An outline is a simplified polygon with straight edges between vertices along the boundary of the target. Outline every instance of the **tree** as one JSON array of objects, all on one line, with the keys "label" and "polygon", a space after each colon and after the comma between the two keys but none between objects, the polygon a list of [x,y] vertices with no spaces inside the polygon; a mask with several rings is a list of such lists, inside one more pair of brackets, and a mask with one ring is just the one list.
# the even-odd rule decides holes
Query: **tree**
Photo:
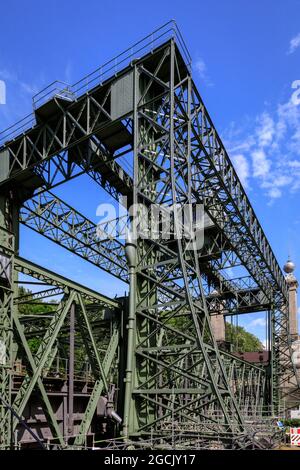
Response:
[{"label": "tree", "polygon": [[226,322],[225,327],[225,337],[227,341],[231,342],[235,351],[242,352],[249,352],[263,350],[263,346],[259,339],[254,335],[246,331],[243,327],[231,325],[230,323]]},{"label": "tree", "polygon": [[[28,289],[24,288],[23,286],[19,286],[18,291],[18,297],[20,301],[18,304],[18,310],[20,315],[31,315],[44,314],[50,313],[54,310],[55,304],[53,301],[48,303],[33,298],[33,292]],[[32,353],[35,354],[39,347],[41,343],[41,338],[37,336],[28,340],[28,344],[30,348]]]}]

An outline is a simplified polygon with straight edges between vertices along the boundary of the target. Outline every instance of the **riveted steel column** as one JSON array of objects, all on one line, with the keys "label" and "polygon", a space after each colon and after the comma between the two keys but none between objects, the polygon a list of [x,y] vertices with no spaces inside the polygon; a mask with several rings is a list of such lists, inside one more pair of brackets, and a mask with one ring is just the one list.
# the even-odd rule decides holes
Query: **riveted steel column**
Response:
[{"label": "riveted steel column", "polygon": [[[13,444],[12,416],[8,407],[12,404],[11,390],[12,386],[13,360],[13,305],[14,291],[16,288],[17,273],[14,272],[14,257],[16,248],[18,241],[18,219],[17,208],[14,204],[12,194],[6,195],[0,195],[0,391],[2,400],[4,400],[0,405],[0,448],[10,448]],[[8,406],[4,406],[5,402]]]},{"label": "riveted steel column", "polygon": [[73,436],[74,428],[73,412],[74,410],[74,358],[75,336],[75,302],[73,302],[70,309],[70,318],[69,341],[69,372],[68,395],[68,434]]}]

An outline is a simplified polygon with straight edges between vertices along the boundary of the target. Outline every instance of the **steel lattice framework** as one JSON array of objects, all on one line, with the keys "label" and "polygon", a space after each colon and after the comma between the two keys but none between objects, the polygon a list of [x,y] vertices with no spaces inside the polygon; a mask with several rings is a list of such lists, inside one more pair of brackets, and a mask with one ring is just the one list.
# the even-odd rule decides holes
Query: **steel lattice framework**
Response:
[{"label": "steel lattice framework", "polygon": [[[271,411],[277,410],[289,384],[293,383],[295,394],[300,386],[291,359],[287,285],[272,250],[192,79],[189,54],[177,26],[170,22],[86,78],[72,86],[52,84],[34,98],[34,114],[4,134],[0,155],[0,198],[1,252],[0,256],[1,302],[0,318],[1,358],[1,446],[10,447],[18,419],[11,420],[10,406],[20,418],[33,392],[38,391],[51,427],[52,439],[61,446],[83,445],[101,397],[108,396],[123,422],[114,428],[126,441],[156,439],[174,446],[174,426],[181,442],[195,442],[200,439],[222,439],[228,445],[246,446],[251,440],[244,416],[254,416],[271,406]],[[75,322],[91,366],[94,384],[76,437],[71,441],[62,434],[43,379],[58,352],[58,343]],[[19,222],[130,285],[129,299],[113,300],[19,257]],[[232,315],[268,310],[270,321],[271,349],[268,367],[254,365],[219,347],[211,326],[211,315]],[[113,197],[129,207],[133,203],[136,212],[100,227],[54,194],[53,188],[85,173]],[[21,312],[20,305],[59,296],[59,303],[52,303],[48,320],[41,315],[30,321]],[[153,236],[153,222],[149,214],[152,207],[158,208],[170,217],[170,235],[167,240],[159,226]],[[10,392],[15,359],[21,355],[27,364],[26,374],[15,396]],[[102,318],[104,309],[111,310],[110,338],[99,353],[98,319]],[[203,205],[208,222],[204,229],[206,237],[200,250],[197,244],[197,225],[194,219],[194,207]],[[19,273],[30,277],[43,288],[31,296],[18,293]],[[181,213],[189,214],[191,234],[182,236]],[[127,245],[115,236],[116,228],[123,233],[127,229],[131,234]],[[33,353],[30,347],[30,337],[40,337],[38,349]],[[228,267],[242,269],[243,274],[230,279]],[[132,162],[133,172],[125,171],[124,160]],[[111,382],[118,388],[117,398],[111,395]]]}]

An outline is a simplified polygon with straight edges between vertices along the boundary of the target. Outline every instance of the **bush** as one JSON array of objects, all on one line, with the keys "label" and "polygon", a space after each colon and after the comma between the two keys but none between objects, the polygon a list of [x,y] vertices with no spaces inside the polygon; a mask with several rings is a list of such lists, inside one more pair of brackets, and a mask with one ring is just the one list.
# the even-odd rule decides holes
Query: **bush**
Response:
[{"label": "bush", "polygon": [[285,426],[288,427],[300,427],[300,419],[296,418],[292,419],[286,419],[282,421]]}]

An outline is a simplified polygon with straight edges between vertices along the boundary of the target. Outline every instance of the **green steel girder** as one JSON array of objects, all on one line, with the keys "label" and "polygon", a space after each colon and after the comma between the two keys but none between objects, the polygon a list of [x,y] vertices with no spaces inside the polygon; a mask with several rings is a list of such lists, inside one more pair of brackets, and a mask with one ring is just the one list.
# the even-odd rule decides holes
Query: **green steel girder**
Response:
[{"label": "green steel girder", "polygon": [[53,287],[55,288],[46,289],[36,292],[29,294],[27,294],[20,296],[14,298],[14,304],[22,305],[23,304],[29,304],[34,301],[39,300],[43,300],[47,298],[55,296],[63,293],[63,291],[61,287]]},{"label": "green steel girder", "polygon": [[[75,439],[74,445],[81,446],[85,443],[85,437],[88,431],[100,397],[103,391],[104,387],[104,381],[100,379],[96,381],[93,390],[91,394],[83,417],[81,422],[79,431]],[[105,379],[107,377],[110,370],[115,359],[116,354],[119,344],[119,325],[115,324],[113,328],[113,332],[103,360],[103,365],[102,365]]]},{"label": "green steel girder", "polygon": [[13,230],[14,226],[11,219],[11,197],[0,196],[0,201],[0,391],[2,399],[0,405],[0,448],[10,448],[12,435],[11,416],[4,404],[11,406],[11,395],[12,379],[11,372],[13,364],[13,308],[14,286],[14,258],[17,241]]},{"label": "green steel girder", "polygon": [[[15,327],[20,340],[20,345],[24,350],[31,368],[32,372],[25,377],[14,401],[13,406],[16,412],[21,415],[36,385],[40,392],[52,431],[53,439],[62,446],[66,445],[60,430],[43,384],[42,379],[58,351],[55,343],[62,328],[71,305],[75,301],[77,306],[75,311],[80,334],[92,367],[93,374],[96,380],[94,389],[93,398],[86,409],[82,423],[81,429],[88,429],[94,414],[96,406],[102,392],[108,390],[107,378],[110,371],[118,343],[118,330],[116,326],[112,341],[109,345],[103,364],[100,358],[91,324],[87,314],[87,305],[82,301],[92,302],[98,307],[106,307],[116,310],[120,310],[120,302],[112,300],[90,289],[80,285],[26,260],[17,257],[16,270],[41,281],[47,285],[57,285],[64,294],[66,300],[55,308],[50,321],[47,326],[41,346],[33,358],[28,345],[28,339],[24,333],[24,326],[19,322],[24,318],[15,311],[14,318]],[[85,436],[79,432],[78,441],[84,441]],[[13,424],[13,430],[18,425],[17,420]],[[88,304],[89,310],[92,305]]]},{"label": "green steel girder", "polygon": [[[57,439],[59,444],[64,447],[65,445],[64,439],[58,425],[57,421],[42,380],[43,372],[37,373],[37,378],[36,380],[44,406],[46,416],[48,416],[50,426],[52,429],[53,436]],[[14,312],[14,324],[21,343],[21,346],[24,350],[33,374],[37,372],[37,366],[35,358],[34,358],[30,349],[21,324],[18,317],[17,312]],[[26,391],[24,387],[22,397],[19,395],[23,402],[22,406],[20,407],[21,415],[30,396],[29,388]],[[57,350],[54,346],[50,351],[46,358],[43,369],[50,367],[51,361],[56,351],[57,354]],[[15,417],[13,424],[13,429],[17,427],[18,422]],[[17,403],[13,402],[13,408],[15,409]],[[27,375],[27,384],[29,384],[30,379]]]},{"label": "green steel girder", "polygon": [[34,168],[34,173],[38,175],[37,186],[38,193],[44,189],[49,190],[70,180],[83,174],[88,174],[93,180],[107,191],[115,200],[120,200],[122,196],[130,197],[132,189],[132,178],[123,169],[116,160],[119,154],[110,153],[99,143],[95,137],[91,137],[85,144],[80,147],[76,147],[77,152],[76,156],[70,152],[64,151],[41,163]]},{"label": "green steel girder", "polygon": [[[192,354],[194,358],[201,357],[201,353],[196,346],[196,338],[189,332],[174,328],[169,324],[174,316],[172,312],[160,321],[155,316],[151,317],[141,312],[138,313],[146,318],[152,325],[151,335],[157,334],[162,331],[168,336],[168,334],[177,337],[178,345],[170,344],[164,346],[150,347],[145,347],[142,343],[136,350],[137,354],[148,358],[148,360],[158,363],[167,369],[173,371],[176,376],[181,376],[187,379],[192,379],[199,385],[204,383],[204,379],[199,375],[192,376],[192,372],[185,364],[184,368],[180,363],[180,358],[182,354],[186,355]],[[242,360],[231,354],[220,350],[221,356],[229,375],[232,375],[232,370],[229,374],[229,369],[234,367],[236,377],[242,371],[244,375],[239,384],[239,391],[236,391],[238,401],[241,406],[245,407],[245,403],[243,386],[248,376],[252,374],[261,376],[262,380],[256,383],[256,387],[261,387],[261,391],[264,392],[266,387],[267,375],[264,367],[255,365]],[[264,395],[259,393],[259,398],[261,402],[264,400]],[[142,383],[144,387],[151,379],[151,377],[147,377],[147,382]],[[208,351],[212,353],[212,347],[207,346]],[[147,387],[147,393],[153,393],[148,389]],[[168,389],[171,394],[173,389]],[[155,376],[160,374],[156,371]],[[165,389],[162,393],[167,393]],[[134,393],[138,393],[136,389]]]},{"label": "green steel girder", "polygon": [[[76,292],[71,292],[66,301],[61,302],[57,307],[54,315],[50,322],[47,330],[39,348],[34,357],[35,367],[34,367],[32,376],[28,374],[25,377],[13,403],[13,406],[18,415],[21,416],[38,379],[40,378],[41,374],[56,340],[58,334],[64,322],[72,303],[76,297]],[[13,428],[15,429],[18,423],[16,419],[14,421]]]},{"label": "green steel girder", "polygon": [[[129,380],[125,385],[125,437],[159,434],[170,441],[170,427],[175,422],[189,433],[208,435],[243,436],[247,431],[243,416],[254,415],[263,408],[272,382],[272,404],[279,402],[279,389],[296,376],[291,359],[286,283],[274,255],[191,77],[190,71],[179,49],[174,36],[170,40],[130,64],[125,69],[69,102],[56,95],[36,110],[36,124],[4,145],[0,151],[7,172],[2,172],[0,190],[4,194],[14,193],[16,205],[40,191],[21,208],[21,222],[126,282],[128,277],[124,256],[124,246],[116,240],[94,240],[97,226],[46,190],[86,172],[114,197],[126,196],[135,203],[172,205],[177,202],[182,208],[198,203],[204,203],[206,212],[214,225],[209,245],[201,252],[179,237],[180,225],[175,212],[172,221],[174,240],[137,240],[137,264],[133,270],[130,286],[132,301],[127,320],[130,332],[128,336]],[[41,380],[43,367],[48,367],[55,354],[54,342],[63,324],[70,303],[76,298],[78,323],[97,380],[75,444],[83,444],[102,391],[107,388],[107,375],[115,356],[118,343],[118,327],[114,332],[103,363],[101,362],[83,299],[110,308],[119,309],[121,304],[20,258],[11,253],[16,272],[28,274],[64,292],[67,304],[59,306],[50,321],[51,328],[47,331],[36,358],[31,355],[20,319],[15,314],[15,326],[32,368],[32,376],[25,379],[15,402],[21,414],[33,388],[39,387],[54,430],[61,441],[61,437]],[[219,350],[210,326],[210,314],[220,310],[226,314],[242,313],[242,308],[255,310],[270,309],[273,329],[270,377],[263,368],[251,365]],[[118,80],[132,78],[133,107],[116,116],[112,104],[113,90]],[[1,298],[1,340],[12,320],[13,297],[13,289],[5,289]],[[242,265],[250,275],[238,280],[227,280],[221,273],[225,268]],[[122,170],[121,158],[133,151],[134,178]],[[7,370],[2,366],[3,393],[10,394]],[[11,433],[6,413],[3,417],[7,433]],[[219,287],[217,296],[211,296],[211,285]],[[11,349],[11,333],[7,341]],[[37,295],[47,296],[47,290]]]},{"label": "green steel girder", "polygon": [[272,296],[272,292],[277,290],[287,299],[287,286],[283,275],[268,243],[265,236],[226,152],[224,147],[213,125],[205,107],[194,84],[192,94],[193,98],[191,116],[193,134],[194,172],[192,180],[192,189],[196,200],[205,200],[205,207],[210,217],[227,239],[228,243],[238,255],[250,273],[267,295]]},{"label": "green steel girder", "polygon": [[[124,246],[110,231],[114,233],[118,230],[114,225],[106,224],[98,226],[50,192],[44,192],[25,202],[20,210],[20,222],[40,234],[64,247],[86,260],[128,283],[127,267],[124,254]],[[226,311],[237,312],[243,309],[244,313],[251,311],[265,310],[267,302],[262,293],[257,287],[247,284],[242,279],[239,283],[227,280],[218,272],[216,262],[207,266],[207,273],[203,273],[204,277],[208,276],[213,286],[218,288],[220,301],[226,299]],[[102,240],[97,237],[98,229],[102,229],[100,234],[106,237]],[[122,225],[119,229],[124,236],[125,223],[121,221]],[[211,253],[209,245],[205,250]],[[201,253],[201,260],[204,255],[203,249]],[[217,248],[216,240],[213,247]],[[213,306],[213,300],[208,304]],[[220,238],[217,233],[216,239]]]},{"label": "green steel girder", "polygon": [[128,278],[126,262],[124,255],[124,246],[116,239],[108,235],[107,239],[102,241],[97,238],[97,225],[81,214],[73,208],[49,192],[44,192],[30,200],[26,201],[20,211],[20,222],[77,255],[126,282]]},{"label": "green steel girder", "polygon": [[62,276],[23,258],[16,256],[15,269],[17,271],[30,276],[43,282],[45,285],[58,286],[65,290],[73,290],[79,293],[85,299],[92,302],[97,303],[102,306],[114,309],[120,309],[120,303],[116,300],[105,296],[91,289]]},{"label": "green steel girder", "polygon": [[95,377],[100,377],[103,384],[103,388],[107,393],[108,389],[108,386],[105,373],[101,361],[99,353],[93,333],[92,329],[87,313],[84,303],[80,294],[77,295],[79,302],[79,307],[76,312],[77,319],[80,331],[88,356],[93,372]]},{"label": "green steel girder", "polygon": [[[22,139],[18,138],[1,148],[3,158],[7,159],[9,166],[7,177],[2,180],[4,188],[9,178],[20,178],[22,182],[28,178],[28,169],[31,179],[37,172],[31,170],[42,163],[45,163],[44,167],[39,165],[38,176],[45,172],[52,173],[45,162],[50,158],[66,150],[72,150],[76,144],[77,153],[68,158],[68,166],[72,165],[74,161],[81,166],[84,171],[91,171],[93,178],[100,181],[102,168],[99,159],[94,169],[95,150],[98,159],[99,138],[107,134],[116,127],[110,115],[109,106],[112,80],[105,85],[98,87],[98,93],[83,94],[79,99],[65,107],[65,103],[61,105],[60,100],[54,97],[53,102],[56,109],[55,117],[49,115],[46,123],[40,118],[41,123],[36,125],[29,131],[24,133]],[[113,160],[118,149],[112,149],[102,144],[100,154],[104,164],[109,168],[112,174],[116,172],[122,180],[122,169]],[[122,136],[124,145],[131,145],[132,136],[125,123],[120,120],[116,129]],[[80,150],[78,144],[88,140],[92,137],[93,147],[89,159],[86,160],[86,154],[89,150],[88,145]],[[50,180],[42,176],[36,183],[35,187],[42,186],[54,180],[50,175]],[[66,175],[68,179],[70,174],[68,169]],[[97,171],[97,166],[100,166],[100,171]],[[101,139],[105,142],[105,138]]]},{"label": "green steel girder", "polygon": [[[56,440],[63,448],[66,444],[57,424],[56,418],[43,385],[42,378],[54,359],[57,352],[57,348],[54,344],[61,329],[71,305],[75,301],[77,302],[76,313],[79,329],[84,344],[91,364],[94,376],[96,380],[93,393],[85,412],[81,426],[81,430],[77,437],[77,442],[84,442],[85,436],[82,432],[89,428],[92,419],[100,396],[103,392],[108,390],[107,378],[112,366],[118,344],[119,326],[116,325],[103,362],[101,361],[90,322],[87,315],[86,307],[80,293],[71,289],[67,300],[62,303],[57,307],[52,319],[48,325],[44,338],[39,349],[33,358],[32,354],[29,348],[20,319],[21,318],[16,312],[14,316],[14,322],[21,341],[21,345],[25,352],[32,370],[32,375],[28,374],[24,379],[16,397],[13,403],[13,407],[20,416],[25,408],[36,383],[40,391],[45,407],[45,411],[49,418],[53,433],[53,439]],[[13,422],[13,430],[17,426],[18,422]]]},{"label": "green steel girder", "polygon": [[[157,244],[150,240],[137,239],[136,292],[132,307],[132,315],[135,311],[135,333],[134,347],[135,355],[132,374],[133,380],[131,387],[142,392],[132,395],[127,413],[130,417],[124,428],[125,435],[133,435],[144,432],[148,427],[154,430],[160,429],[161,423],[166,425],[169,419],[186,419],[186,409],[190,420],[195,420],[198,426],[198,430],[203,429],[203,417],[209,403],[214,402],[217,408],[222,411],[222,420],[217,423],[218,430],[221,434],[229,432],[236,434],[245,432],[244,424],[216,343],[210,328],[209,316],[199,270],[198,254],[193,252],[186,255],[184,241],[180,240],[178,220],[175,214],[173,220],[174,233],[178,254],[174,259],[174,252],[169,249],[170,241],[158,239],[162,249],[158,252]],[[190,188],[190,143],[185,143],[176,132],[176,128],[189,126],[188,120],[177,111],[175,102],[176,90],[185,81],[179,70],[181,66],[177,61],[175,44],[171,41],[153,73],[148,70],[147,77],[158,77],[164,84],[164,91],[157,101],[149,104],[144,96],[151,93],[151,80],[145,87],[146,91],[139,96],[144,70],[135,67],[134,78],[135,89],[133,118],[134,124],[134,153],[135,161],[134,184],[134,203],[171,204],[178,203],[184,206],[192,203]],[[152,307],[158,301],[155,292],[161,292],[173,298],[174,305],[179,302],[178,312],[184,309],[189,312],[190,329],[194,332],[195,343],[200,352],[199,359],[191,365],[189,387],[199,389],[196,399],[192,397],[186,403],[183,396],[177,397],[179,403],[175,407],[170,395],[158,394],[157,405],[147,394],[148,389],[172,387],[168,378],[170,372],[174,373],[171,383],[175,382],[178,389],[186,378],[182,366],[187,357],[189,361],[193,361],[192,353],[177,355],[175,362],[181,365],[176,367],[164,357],[164,361],[159,361],[155,358],[139,351],[140,346],[152,347],[158,340],[153,325],[157,318],[156,313],[158,309]],[[179,279],[169,284],[169,276],[176,268]],[[164,414],[159,417],[158,412],[160,399],[168,411],[159,410]],[[168,340],[167,335],[160,335],[162,350]],[[206,416],[210,426],[215,426],[214,419]],[[162,301],[160,315],[167,315]],[[133,234],[137,233],[139,220],[133,228]],[[164,182],[164,191],[160,190],[159,181]],[[178,344],[179,338],[173,337],[173,344]],[[141,312],[146,312],[148,317],[142,319]],[[168,380],[165,385],[160,384],[164,377]],[[133,348],[131,339],[127,348]],[[202,387],[196,377],[201,377]],[[175,315],[173,306],[171,316]],[[129,384],[126,390],[130,393]]]},{"label": "green steel girder", "polygon": [[[251,243],[247,252],[249,259],[245,258],[245,243],[239,246],[241,236],[233,225],[228,226],[219,220],[219,226],[230,241],[234,241],[234,250],[242,259],[243,263],[254,270],[257,277],[261,271],[260,279],[265,288],[276,287],[286,296],[287,288],[282,274],[275,257],[225,150],[194,84],[192,84],[191,115],[191,126],[194,133],[192,139],[192,146],[200,144],[201,150],[205,149],[203,159],[203,171],[206,165],[211,179],[216,178],[218,182],[218,189],[223,188],[227,198],[221,201],[223,207],[231,207],[231,216],[236,218],[244,229],[244,233]],[[25,171],[76,145],[93,135],[100,135],[113,124],[109,108],[109,99],[112,84],[116,76],[102,85],[97,86],[87,94],[83,94],[79,99],[62,107],[58,101],[54,98],[57,108],[55,118],[50,116],[46,122],[41,122],[1,148],[3,152],[8,152],[8,160],[9,168],[7,176],[3,180],[3,184],[11,182],[17,177],[21,177]],[[148,55],[137,61],[135,65],[145,72]],[[199,187],[201,174],[197,173],[197,164],[191,182],[196,180]],[[159,47],[157,53],[151,52],[153,57],[158,56],[161,49],[166,50],[168,44]],[[124,126],[119,118],[116,122],[123,132]],[[212,199],[203,192],[208,206]],[[259,271],[254,260],[256,256],[260,261]],[[134,68],[132,64],[126,69],[126,73]],[[204,175],[203,181],[208,181],[208,176]],[[154,117],[149,115],[147,118],[149,122]],[[263,283],[263,277],[269,280]],[[213,208],[208,215],[213,215]],[[125,75],[123,71],[118,77]],[[208,188],[212,183],[206,183]],[[194,189],[198,193],[198,186]],[[199,120],[202,115],[204,120]],[[209,169],[214,168],[214,173]],[[156,122],[156,128],[160,127]],[[216,222],[216,218],[211,218]]]},{"label": "green steel girder", "polygon": [[[192,191],[197,201],[205,201],[206,211],[217,227],[222,231],[233,251],[237,253],[251,275],[273,306],[273,312],[272,321],[274,325],[274,331],[272,348],[274,360],[273,375],[271,380],[275,383],[273,400],[279,401],[279,390],[282,386],[280,379],[283,370],[289,371],[284,376],[288,378],[294,377],[300,388],[300,382],[297,376],[295,366],[292,362],[290,345],[287,285],[276,260],[242,186],[231,163],[226,151],[214,127],[195,85],[193,84],[192,98],[191,123],[193,134],[193,162],[195,169],[192,181]],[[283,356],[284,360],[278,360]]]}]

